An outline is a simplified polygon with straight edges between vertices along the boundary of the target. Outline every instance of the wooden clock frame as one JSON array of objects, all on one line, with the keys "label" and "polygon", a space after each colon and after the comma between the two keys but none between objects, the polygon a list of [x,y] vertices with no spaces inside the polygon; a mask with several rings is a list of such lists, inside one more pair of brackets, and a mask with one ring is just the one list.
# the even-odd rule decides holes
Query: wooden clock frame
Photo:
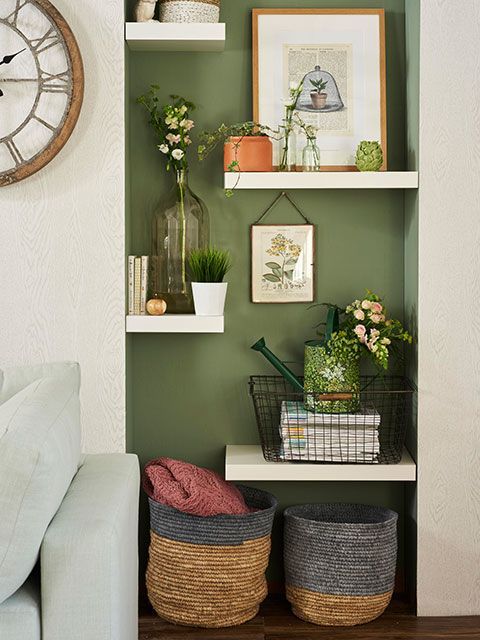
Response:
[{"label": "wooden clock frame", "polygon": [[70,137],[76,125],[82,107],[84,91],[84,69],[81,54],[75,37],[70,27],[60,12],[53,6],[49,0],[33,0],[48,16],[55,24],[62,35],[66,45],[71,64],[72,90],[68,111],[62,126],[49,145],[29,162],[7,173],[0,177],[0,186],[6,186],[20,181],[36,173],[48,164],[62,149]]}]

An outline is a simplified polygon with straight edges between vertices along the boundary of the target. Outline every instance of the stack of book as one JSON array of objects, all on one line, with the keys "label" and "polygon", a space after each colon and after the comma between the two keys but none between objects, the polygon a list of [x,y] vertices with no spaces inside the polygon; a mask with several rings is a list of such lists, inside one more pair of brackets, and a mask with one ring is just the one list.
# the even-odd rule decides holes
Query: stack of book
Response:
[{"label": "stack of book", "polygon": [[300,460],[322,462],[353,463],[378,463],[378,456],[380,452],[379,429],[381,418],[374,406],[362,406],[357,413],[329,414],[308,412],[301,402],[282,401],[281,412],[280,434],[282,441],[282,450],[281,457],[287,460]]},{"label": "stack of book", "polygon": [[146,315],[146,309],[148,282],[148,266],[149,260],[148,256],[138,256],[130,255],[128,258],[128,315]]}]

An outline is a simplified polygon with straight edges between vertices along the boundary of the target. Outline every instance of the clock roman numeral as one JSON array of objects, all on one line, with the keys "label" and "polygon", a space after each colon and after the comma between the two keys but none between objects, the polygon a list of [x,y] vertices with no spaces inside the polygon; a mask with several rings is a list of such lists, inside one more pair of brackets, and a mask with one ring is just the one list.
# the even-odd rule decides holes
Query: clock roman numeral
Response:
[{"label": "clock roman numeral", "polygon": [[27,4],[29,4],[30,0],[16,0],[16,3],[15,8],[12,13],[11,13],[4,19],[8,22],[14,26],[16,26],[18,18],[19,11]]},{"label": "clock roman numeral", "polygon": [[35,53],[38,55],[43,52],[56,45],[61,43],[61,41],[58,33],[53,27],[48,30],[46,34],[40,38],[34,39],[30,41],[32,47]]},{"label": "clock roman numeral", "polygon": [[24,162],[24,159],[21,154],[13,140],[14,139],[9,139],[4,142],[11,156],[14,161],[16,166],[18,166]]},{"label": "clock roman numeral", "polygon": [[32,119],[34,119],[47,128],[53,132],[57,131],[56,130],[56,128],[52,125],[40,117],[35,114],[35,115],[32,116]]},{"label": "clock roman numeral", "polygon": [[69,73],[65,72],[57,74],[50,74],[42,71],[40,83],[40,91],[48,93],[64,93],[69,94],[71,89],[71,82]]}]

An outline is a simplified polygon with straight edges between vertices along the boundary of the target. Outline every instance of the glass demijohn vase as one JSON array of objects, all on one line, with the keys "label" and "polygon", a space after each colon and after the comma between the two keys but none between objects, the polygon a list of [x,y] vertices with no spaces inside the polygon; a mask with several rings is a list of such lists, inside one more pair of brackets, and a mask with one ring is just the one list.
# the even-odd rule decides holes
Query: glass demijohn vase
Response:
[{"label": "glass demijohn vase", "polygon": [[320,150],[316,143],[316,138],[307,138],[307,143],[303,150],[302,155],[302,170],[305,172],[315,172],[321,170],[320,159]]},{"label": "glass demijohn vase", "polygon": [[165,300],[167,304],[167,313],[194,313],[193,301],[187,266],[188,256],[192,250],[207,247],[209,243],[209,216],[205,204],[190,189],[188,183],[188,175],[186,170],[177,170],[173,188],[165,202],[156,211],[153,218],[152,245],[151,295]]}]

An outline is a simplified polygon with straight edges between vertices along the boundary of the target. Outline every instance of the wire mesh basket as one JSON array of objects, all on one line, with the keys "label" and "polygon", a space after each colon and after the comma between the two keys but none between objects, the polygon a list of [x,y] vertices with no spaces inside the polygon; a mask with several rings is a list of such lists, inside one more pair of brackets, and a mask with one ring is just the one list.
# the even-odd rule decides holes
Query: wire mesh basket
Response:
[{"label": "wire mesh basket", "polygon": [[[401,461],[407,426],[412,414],[413,386],[406,378],[399,376],[361,376],[358,411],[351,413],[314,413],[305,409],[305,395],[296,391],[282,376],[250,376],[250,393],[253,401],[264,458],[268,461],[281,462],[389,464],[395,464]],[[339,400],[332,394],[331,401]],[[321,400],[330,399],[323,395]]]}]

